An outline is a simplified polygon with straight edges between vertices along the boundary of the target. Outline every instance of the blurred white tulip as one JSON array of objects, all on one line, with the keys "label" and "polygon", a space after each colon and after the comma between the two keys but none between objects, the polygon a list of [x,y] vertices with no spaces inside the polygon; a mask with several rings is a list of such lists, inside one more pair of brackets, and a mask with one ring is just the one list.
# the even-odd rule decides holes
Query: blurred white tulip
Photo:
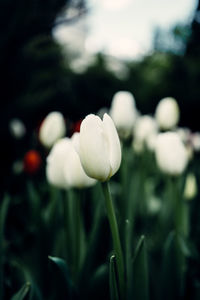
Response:
[{"label": "blurred white tulip", "polygon": [[9,124],[9,128],[10,132],[14,138],[19,139],[21,139],[26,133],[26,129],[24,123],[19,119],[15,118],[11,120]]},{"label": "blurred white tulip", "polygon": [[75,132],[71,137],[71,141],[77,153],[79,154],[80,148],[80,134],[79,132]]},{"label": "blurred white tulip", "polygon": [[149,149],[150,150],[154,150],[155,138],[157,136],[158,128],[155,119],[150,116],[146,115],[143,116],[139,117],[138,118],[135,125],[133,133],[134,140],[133,145],[140,145],[140,149],[141,147],[143,150],[146,145]]},{"label": "blurred white tulip", "polygon": [[65,189],[69,188],[68,184],[65,178],[64,171],[64,167],[67,155],[68,155],[69,149],[69,145],[68,138],[63,138],[56,142],[52,148],[47,158],[46,173],[47,179],[49,183],[59,188],[63,188]]},{"label": "blurred white tulip", "polygon": [[176,131],[185,145],[186,144],[189,142],[191,134],[191,132],[189,128],[185,128],[179,127],[176,129]]},{"label": "blurred white tulip", "polygon": [[87,175],[98,180],[103,181],[107,180],[116,173],[120,166],[121,160],[121,150],[119,138],[116,129],[112,120],[108,114],[104,114],[103,121],[96,115],[90,114],[82,121],[80,131],[80,149],[79,154],[82,165]]},{"label": "blurred white tulip", "polygon": [[100,108],[96,114],[97,115],[102,119],[105,113],[109,114],[109,109],[106,107],[102,107],[101,110]]},{"label": "blurred white tulip", "polygon": [[133,139],[132,143],[132,147],[135,153],[140,154],[144,151],[144,147],[143,143],[139,140],[135,139]]},{"label": "blurred white tulip", "polygon": [[157,106],[155,113],[155,117],[159,126],[162,130],[169,130],[173,128],[178,124],[180,116],[180,112],[179,107],[176,100],[174,98],[170,97],[166,97],[166,98],[161,99]]},{"label": "blurred white tulip", "polygon": [[120,137],[125,139],[129,137],[131,135],[133,128],[133,126],[136,120],[137,116],[137,110],[135,104],[135,100],[133,96],[130,92],[126,91],[120,91],[114,94],[112,101],[110,111],[110,115],[118,131]]},{"label": "blurred white tulip", "polygon": [[193,199],[197,194],[197,184],[196,179],[194,175],[195,174],[189,173],[186,178],[186,181],[184,191],[184,198],[188,200]]},{"label": "blurred white tulip", "polygon": [[152,215],[156,215],[160,210],[162,205],[160,200],[154,196],[151,196],[148,200],[150,201],[147,201],[148,209],[149,213]]},{"label": "blurred white tulip", "polygon": [[155,148],[155,154],[157,163],[160,170],[167,174],[172,175],[180,175],[185,169],[187,165],[188,161],[188,156],[187,151],[185,147],[178,134],[174,132],[168,132],[164,133],[160,133],[157,138]]},{"label": "blurred white tulip", "polygon": [[46,172],[48,181],[53,185],[63,189],[72,188],[83,188],[91,186],[97,182],[93,179],[88,177],[85,173],[82,167],[79,156],[74,147],[72,140],[68,138],[64,138],[56,142],[51,151],[47,159],[47,165]]},{"label": "blurred white tulip", "polygon": [[198,132],[194,133],[192,135],[192,144],[194,151],[199,152],[200,150],[200,133]]},{"label": "blurred white tulip", "polygon": [[43,121],[40,128],[39,133],[39,139],[42,145],[48,148],[51,148],[54,144],[54,143],[65,135],[66,131],[65,121],[63,115],[59,112],[50,112]]}]

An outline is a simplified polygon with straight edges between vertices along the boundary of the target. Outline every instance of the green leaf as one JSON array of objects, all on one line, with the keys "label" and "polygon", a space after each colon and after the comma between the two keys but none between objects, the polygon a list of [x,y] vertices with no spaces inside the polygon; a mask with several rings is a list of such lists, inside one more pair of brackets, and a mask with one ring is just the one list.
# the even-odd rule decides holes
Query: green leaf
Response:
[{"label": "green leaf", "polygon": [[[75,288],[70,276],[69,270],[67,265],[65,261],[66,260],[61,259],[61,258],[49,256],[48,258],[53,264],[56,268],[58,272],[59,278],[62,279],[64,287],[65,287],[64,289],[66,293],[66,297],[69,297],[70,300],[75,292]],[[57,276],[56,274],[54,278],[58,277]],[[59,280],[59,283],[61,283],[61,280]]]},{"label": "green leaf", "polygon": [[185,268],[185,253],[188,253],[183,246],[183,242],[182,238],[173,231],[169,235],[164,246],[163,260],[162,267],[162,276],[161,295],[162,299],[179,299],[183,293],[184,280]]},{"label": "green leaf", "polygon": [[141,237],[137,245],[133,262],[133,277],[132,282],[131,299],[149,300],[149,280],[148,269],[147,252],[145,240],[145,236],[141,236]]},{"label": "green leaf", "polygon": [[[85,299],[96,299],[97,295],[98,297],[98,299],[104,299],[106,294],[105,291],[109,292],[109,283],[108,270],[108,266],[107,264],[103,264],[99,266],[92,275],[93,276],[87,277],[88,279],[87,283],[86,281],[85,283],[86,289],[84,289],[82,288],[87,295],[88,291],[90,296]],[[98,296],[101,294],[101,297]]]},{"label": "green leaf", "polygon": [[114,255],[113,254],[110,258],[109,276],[110,295],[110,299],[113,300],[119,300],[119,294],[117,280],[116,263],[116,259]]},{"label": "green leaf", "polygon": [[19,291],[14,295],[13,296],[11,299],[12,300],[21,300],[25,299],[26,295],[29,293],[30,289],[31,286],[29,282],[25,283]]},{"label": "green leaf", "polygon": [[7,195],[6,194],[3,200],[2,204],[0,208],[0,233],[2,237],[4,230],[5,221],[7,214],[7,213],[10,199],[11,198]]},{"label": "green leaf", "polygon": [[10,199],[11,198],[7,195],[6,194],[1,205],[0,210],[0,299],[3,299],[3,284],[4,278],[3,280],[4,275],[3,268],[4,250],[4,230],[6,218],[8,210]]}]

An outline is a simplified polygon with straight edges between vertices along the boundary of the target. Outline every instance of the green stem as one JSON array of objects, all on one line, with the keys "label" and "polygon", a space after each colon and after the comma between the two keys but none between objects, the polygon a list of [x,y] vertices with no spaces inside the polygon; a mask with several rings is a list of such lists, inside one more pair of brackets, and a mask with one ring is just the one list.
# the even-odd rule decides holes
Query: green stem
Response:
[{"label": "green stem", "polygon": [[183,226],[183,220],[184,206],[183,199],[181,197],[180,190],[179,192],[178,180],[177,180],[175,181],[174,182],[174,186],[175,208],[175,212],[174,216],[175,218],[174,223],[175,225],[175,229],[178,234],[183,234],[184,229]]},{"label": "green stem", "polygon": [[77,277],[80,268],[80,264],[81,242],[81,216],[80,197],[80,191],[75,192],[75,193],[73,209],[74,225],[74,272],[76,275]]},{"label": "green stem", "polygon": [[125,278],[124,263],[123,258],[121,245],[119,236],[119,232],[116,218],[109,188],[108,182],[103,182],[102,185],[104,195],[105,199],[106,208],[108,216],[111,231],[112,235],[114,249],[114,253],[116,257],[116,262],[118,275],[119,287],[120,291],[121,299],[125,299]]},{"label": "green stem", "polygon": [[170,178],[171,190],[171,196],[172,204],[171,208],[174,212],[174,228],[177,234],[179,234],[184,235],[185,231],[185,226],[184,222],[185,216],[185,208],[186,210],[185,204],[183,200],[182,195],[180,189],[180,185],[179,178]]},{"label": "green stem", "polygon": [[63,202],[64,225],[65,233],[66,251],[66,255],[68,263],[71,262],[73,250],[72,247],[72,237],[70,229],[71,229],[72,221],[70,205],[71,200],[69,196],[69,192],[67,190],[66,195],[66,197],[64,197]]}]

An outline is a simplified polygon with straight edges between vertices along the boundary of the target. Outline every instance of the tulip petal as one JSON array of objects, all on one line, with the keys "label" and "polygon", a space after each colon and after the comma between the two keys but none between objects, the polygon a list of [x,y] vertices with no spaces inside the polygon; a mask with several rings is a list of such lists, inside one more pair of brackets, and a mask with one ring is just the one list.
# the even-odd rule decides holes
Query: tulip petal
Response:
[{"label": "tulip petal", "polygon": [[80,154],[79,152],[81,162],[84,170],[88,176],[97,179],[101,181],[105,181],[109,176],[111,169],[110,165],[108,145],[103,128],[103,123],[99,117],[92,114],[89,114],[83,121],[81,125],[80,132]]},{"label": "tulip petal", "polygon": [[79,156],[73,146],[72,144],[68,152],[67,157],[64,164],[64,175],[68,184],[70,187],[81,188],[88,187],[92,185],[96,182],[94,179],[87,176],[82,167]]},{"label": "tulip petal", "polygon": [[104,131],[106,135],[108,141],[109,153],[109,157],[111,168],[111,170],[110,177],[116,173],[120,166],[121,160],[121,148],[119,139],[118,134],[112,119],[111,119],[109,115],[105,113],[103,119],[103,125]]},{"label": "tulip petal", "polygon": [[67,182],[64,177],[63,168],[64,162],[67,156],[68,150],[69,152],[70,141],[68,138],[64,138],[56,142],[56,143],[53,147],[48,156],[47,159],[46,173],[47,179],[51,184],[61,188],[68,188],[68,186]]}]

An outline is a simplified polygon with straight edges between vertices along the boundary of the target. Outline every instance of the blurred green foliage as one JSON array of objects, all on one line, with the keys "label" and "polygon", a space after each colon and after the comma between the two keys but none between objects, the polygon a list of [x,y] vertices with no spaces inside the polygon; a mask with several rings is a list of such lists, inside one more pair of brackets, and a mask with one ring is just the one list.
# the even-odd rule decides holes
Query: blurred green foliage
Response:
[{"label": "blurred green foliage", "polygon": [[[171,96],[177,98],[181,111],[181,125],[188,126],[194,130],[199,130],[200,92],[200,24],[199,20],[200,6],[199,1],[192,25],[174,27],[170,44],[163,44],[164,36],[160,33],[155,38],[155,51],[139,61],[127,63],[128,77],[121,79],[107,68],[105,57],[101,54],[97,55],[96,62],[82,74],[76,74],[69,67],[70,58],[64,58],[60,47],[51,37],[56,18],[71,1],[63,0],[0,0],[0,18],[1,106],[0,129],[1,144],[0,153],[1,172],[0,179],[1,192],[0,219],[1,226],[0,239],[0,295],[3,300],[3,289],[6,299],[59,299],[65,299],[71,292],[75,300],[77,296],[68,274],[72,267],[68,261],[65,246],[63,212],[62,203],[66,200],[63,192],[48,188],[44,179],[44,168],[34,177],[24,174],[14,175],[12,167],[16,159],[22,159],[25,152],[31,148],[39,149],[44,160],[47,154],[39,147],[37,137],[37,129],[44,116],[51,110],[61,110],[67,119],[77,120],[91,112],[95,112],[104,106],[109,107],[114,93],[120,90],[127,90],[132,92],[136,99],[137,106],[142,113],[153,113],[158,102],[162,97]],[[151,157],[136,157],[132,160],[127,150],[127,161],[122,164],[120,179],[116,177],[112,187],[124,250],[127,261],[132,261],[135,266],[135,273],[142,277],[145,290],[133,286],[134,294],[140,295],[140,299],[159,299],[175,297],[174,299],[200,299],[200,261],[199,257],[200,245],[200,215],[199,192],[194,202],[186,204],[190,212],[191,227],[189,231],[189,245],[174,233],[171,220],[166,214],[164,219],[147,212],[146,197],[151,194],[166,201],[169,192],[165,178],[155,172]],[[85,299],[107,299],[109,294],[109,278],[113,287],[112,296],[115,292],[114,259],[110,260],[110,271],[108,265],[111,254],[110,236],[104,210],[101,205],[102,196],[97,186],[93,191],[86,191],[82,206],[87,244],[85,256],[76,286]],[[14,140],[9,131],[9,123],[12,117],[22,118],[26,125],[28,134],[20,141]],[[196,178],[200,177],[198,156],[190,168],[194,171]],[[138,172],[129,176],[128,166]],[[179,287],[173,295],[175,281]],[[130,265],[130,278],[135,277]],[[148,242],[144,238],[140,240],[140,236],[145,233]],[[161,264],[164,271],[160,280]],[[76,1],[79,10],[82,1]],[[129,205],[124,207],[124,198]],[[4,197],[5,191],[10,195]],[[143,185],[147,177],[147,184]],[[150,284],[150,291],[146,292]],[[121,179],[122,186],[118,185]]]}]

